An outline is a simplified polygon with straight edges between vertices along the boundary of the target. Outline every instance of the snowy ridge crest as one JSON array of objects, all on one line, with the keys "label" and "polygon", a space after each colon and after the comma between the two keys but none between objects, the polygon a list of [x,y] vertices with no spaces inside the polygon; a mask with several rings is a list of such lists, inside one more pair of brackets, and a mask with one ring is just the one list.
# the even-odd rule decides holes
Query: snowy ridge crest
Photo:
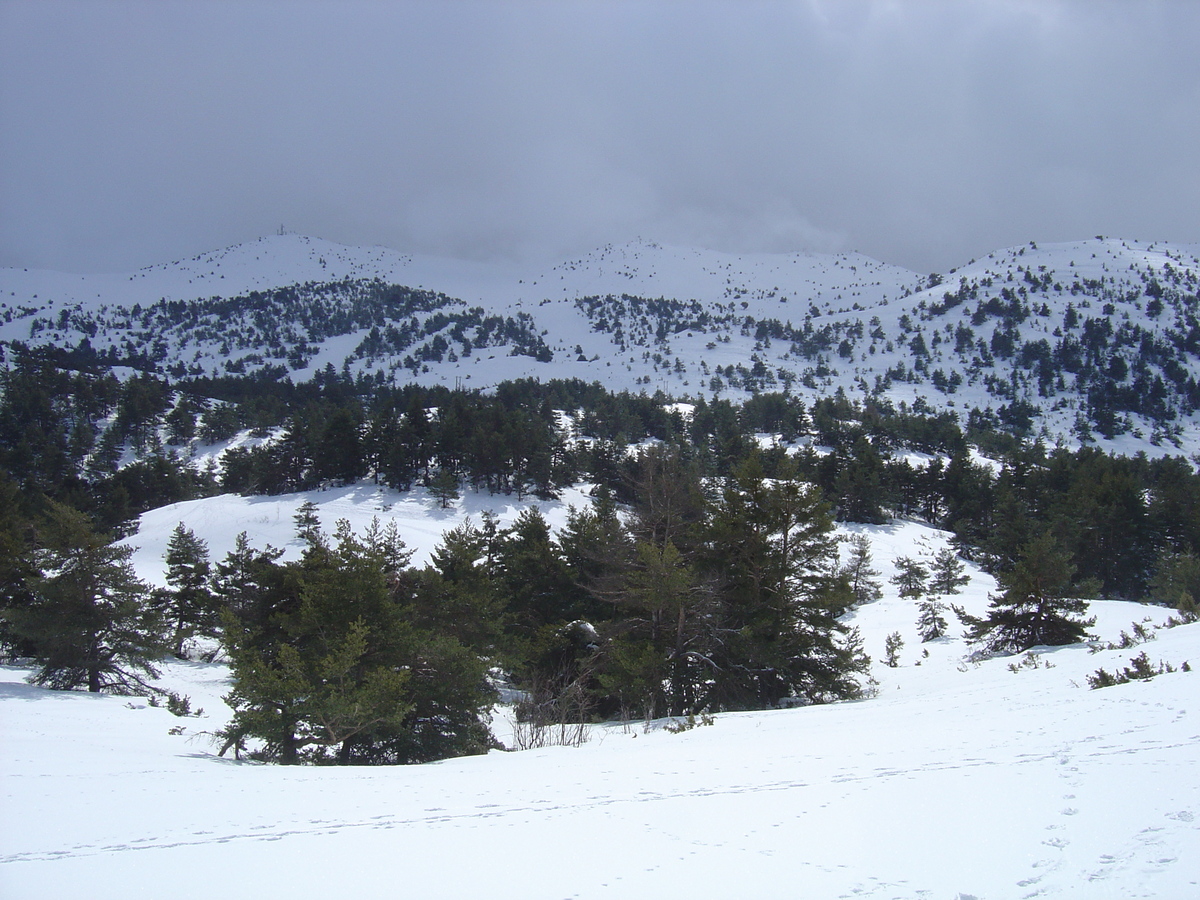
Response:
[{"label": "snowy ridge crest", "polygon": [[148,369],[176,379],[249,374],[267,369],[299,381],[329,368],[392,383],[445,384],[485,389],[512,378],[577,378],[607,387],[684,398],[742,397],[776,390],[819,398],[839,391],[928,412],[951,412],[964,426],[1001,427],[1026,436],[1075,444],[1097,441],[1128,451],[1193,452],[1200,443],[1200,259],[1194,246],[1104,239],[1008,248],[944,273],[922,275],[854,254],[732,254],[639,241],[607,246],[532,274],[513,266],[403,255],[383,248],[353,248],[299,235],[275,236],[124,275],[83,276],[9,269],[0,271],[0,342],[48,345],[106,362]]}]

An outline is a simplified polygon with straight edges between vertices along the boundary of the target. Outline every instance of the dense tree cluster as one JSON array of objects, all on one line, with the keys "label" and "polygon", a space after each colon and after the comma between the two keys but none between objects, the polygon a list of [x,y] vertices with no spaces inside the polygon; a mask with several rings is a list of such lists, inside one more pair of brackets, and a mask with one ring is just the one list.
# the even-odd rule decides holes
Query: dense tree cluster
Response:
[{"label": "dense tree cluster", "polygon": [[[1072,451],[1020,440],[979,415],[964,433],[952,415],[833,395],[808,404],[790,393],[760,393],[739,404],[718,398],[681,406],[662,395],[617,393],[580,381],[510,381],[487,393],[389,384],[328,369],[301,385],[271,374],[173,382],[144,373],[119,378],[105,366],[69,368],[60,354],[11,346],[0,374],[0,639],[7,654],[38,659],[40,682],[56,687],[146,692],[162,653],[187,654],[197,640],[222,640],[235,671],[228,745],[280,761],[413,762],[484,750],[491,744],[485,717],[501,678],[522,695],[521,716],[537,724],[573,717],[682,715],[853,698],[869,688],[866,657],[842,613],[880,595],[868,547],[852,543],[846,564],[838,565],[832,522],[882,522],[893,516],[916,517],[954,532],[957,552],[995,573],[1002,588],[986,618],[965,619],[978,646],[997,653],[1080,639],[1089,625],[1078,597],[1150,598],[1193,612],[1200,593],[1200,477],[1185,458],[1116,457],[1088,448]],[[403,490],[421,484],[448,505],[463,487],[549,498],[569,484],[591,483],[598,499],[555,535],[535,509],[502,529],[490,515],[449,532],[427,565],[416,569],[395,532],[325,532],[309,510],[297,522],[306,552],[291,563],[243,539],[225,560],[209,561],[205,545],[181,526],[170,538],[165,589],[154,591],[133,577],[127,551],[109,541],[141,510],[214,492],[279,493],[363,480]],[[962,564],[947,554],[898,562],[897,588],[919,607],[922,640],[936,640],[947,630],[945,599],[959,587]],[[218,468],[188,461],[191,446],[233,440]]]},{"label": "dense tree cluster", "polygon": [[[1105,596],[1140,599],[1169,560],[1200,557],[1200,478],[1185,458],[1116,457],[1089,447],[1073,451],[1017,440],[998,423],[975,415],[965,433],[951,414],[894,407],[882,399],[854,403],[840,393],[807,405],[793,394],[762,393],[737,406],[727,399],[698,400],[685,411],[661,395],[614,393],[581,381],[505,382],[490,393],[411,386],[400,388],[327,370],[303,385],[263,376],[177,383],[145,374],[119,380],[109,371],[65,370],[49,354],[17,348],[0,374],[0,465],[22,489],[23,502],[33,510],[47,497],[90,514],[102,531],[118,530],[144,509],[221,491],[280,493],[368,479],[400,489],[423,484],[449,503],[462,487],[548,498],[578,481],[603,485],[619,503],[630,503],[636,474],[629,448],[648,441],[668,446],[706,477],[729,477],[768,434],[773,442],[758,455],[768,477],[794,463],[798,477],[819,487],[841,521],[881,522],[892,516],[913,516],[955,532],[963,554],[996,571],[1012,566],[1021,544],[1049,530],[1076,567],[1080,583],[1095,580]],[[187,462],[191,443],[227,440],[248,431],[251,439],[225,451],[221,471]],[[972,444],[989,454],[991,463],[972,455]]]},{"label": "dense tree cluster", "polygon": [[[278,550],[253,547],[244,534],[224,560],[211,565],[205,544],[181,525],[172,533],[166,556],[167,588],[155,592],[134,577],[128,563],[130,550],[93,533],[82,515],[55,503],[48,517],[30,520],[7,508],[4,544],[13,551],[4,571],[3,638],[10,652],[41,660],[38,681],[54,687],[153,694],[154,661],[169,650],[181,656],[197,637],[219,638],[231,661],[233,719],[223,733],[225,748],[283,762],[396,763],[485,751],[492,744],[486,718],[499,672],[531,698],[526,715],[572,697],[574,716],[652,716],[821,702],[862,696],[869,668],[858,635],[838,619],[856,601],[850,571],[839,566],[831,512],[814,488],[793,478],[767,478],[754,456],[714,484],[701,479],[697,467],[662,448],[636,457],[632,507],[624,517],[609,499],[575,512],[557,537],[534,507],[502,529],[491,515],[449,531],[427,565],[417,570],[393,527],[354,534],[344,522],[328,535],[307,503],[296,519],[304,550],[300,559],[283,563]],[[15,504],[18,492],[6,481],[5,498]]]}]

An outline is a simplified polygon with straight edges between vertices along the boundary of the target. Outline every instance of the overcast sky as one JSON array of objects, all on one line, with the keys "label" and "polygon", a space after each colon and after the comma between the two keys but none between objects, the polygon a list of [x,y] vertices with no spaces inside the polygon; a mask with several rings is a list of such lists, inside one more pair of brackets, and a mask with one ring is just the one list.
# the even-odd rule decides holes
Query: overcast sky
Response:
[{"label": "overcast sky", "polygon": [[1200,242],[1200,4],[1189,0],[874,2],[803,0],[704,2],[529,0],[403,2],[0,0],[0,265],[115,272],[187,256],[285,229],[353,244],[383,244],[403,251],[542,262],[634,237],[738,251],[855,250],[924,272],[946,269],[1005,245],[1106,236]]}]

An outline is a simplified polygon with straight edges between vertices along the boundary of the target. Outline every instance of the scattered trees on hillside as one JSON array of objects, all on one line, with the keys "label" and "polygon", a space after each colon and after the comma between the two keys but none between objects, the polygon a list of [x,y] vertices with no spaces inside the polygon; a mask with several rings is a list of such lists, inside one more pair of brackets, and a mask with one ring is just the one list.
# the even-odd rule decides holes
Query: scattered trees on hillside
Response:
[{"label": "scattered trees on hillside", "polygon": [[[580,480],[605,485],[619,502],[631,503],[635,472],[627,447],[653,438],[711,477],[727,477],[755,450],[758,431],[812,439],[812,444],[761,451],[764,472],[771,478],[786,455],[796,462],[796,476],[819,486],[842,521],[880,522],[891,516],[917,516],[955,533],[960,551],[994,572],[1010,565],[1029,528],[1052,530],[1077,567],[1079,579],[1098,578],[1102,596],[1144,598],[1163,550],[1200,554],[1200,477],[1187,459],[1119,458],[1088,448],[1073,451],[1020,441],[1005,432],[999,411],[970,410],[965,430],[950,413],[936,413],[922,404],[897,408],[878,395],[859,402],[840,392],[807,405],[792,394],[761,392],[739,405],[727,399],[699,399],[688,417],[670,407],[666,395],[616,394],[580,381],[513,381],[488,393],[391,384],[326,368],[299,385],[268,371],[244,378],[198,379],[172,385],[163,377],[144,374],[121,383],[92,358],[98,372],[71,371],[63,354],[13,345],[0,372],[0,459],[26,496],[45,495],[88,513],[103,531],[119,530],[143,509],[226,490],[257,494],[307,490],[367,478],[400,489],[425,484],[451,502],[450,485],[544,497]],[[220,469],[188,463],[177,440],[226,438],[250,428],[254,438],[224,452]],[[968,439],[989,451],[999,471],[971,459],[966,450]],[[906,447],[934,457],[924,466],[898,452]]]}]

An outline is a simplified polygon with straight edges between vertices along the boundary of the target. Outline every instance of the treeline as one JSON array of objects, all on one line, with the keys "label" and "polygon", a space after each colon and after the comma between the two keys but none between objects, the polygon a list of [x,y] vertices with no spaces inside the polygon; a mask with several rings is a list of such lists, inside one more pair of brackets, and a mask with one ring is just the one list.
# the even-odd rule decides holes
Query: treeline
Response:
[{"label": "treeline", "polygon": [[232,722],[222,734],[224,748],[282,762],[399,763],[484,751],[494,745],[485,720],[501,677],[522,693],[518,713],[533,729],[609,717],[652,717],[855,698],[870,688],[861,640],[839,617],[856,602],[862,575],[839,565],[833,518],[818,490],[793,478],[769,479],[753,457],[716,484],[701,478],[695,466],[660,448],[637,456],[633,504],[624,514],[603,494],[593,508],[575,511],[557,536],[535,508],[502,529],[491,515],[449,531],[427,565],[417,569],[395,530],[375,527],[358,536],[343,522],[329,535],[307,503],[296,517],[303,556],[287,563],[274,548],[255,548],[243,534],[226,558],[212,566],[204,543],[181,525],[171,537],[166,558],[167,588],[153,591],[132,575],[128,550],[93,532],[84,517],[60,503],[31,521],[14,512],[16,487],[4,485],[2,640],[8,655],[37,659],[36,683],[65,688],[152,694],[156,660],[168,651],[183,656],[195,637],[219,638],[231,661]]},{"label": "treeline", "polygon": [[[352,377],[329,367],[304,384],[269,375],[175,382],[142,373],[119,379],[111,371],[63,369],[52,354],[15,347],[0,372],[0,467],[16,482],[29,513],[51,498],[83,511],[104,531],[118,530],[145,509],[222,491],[256,494],[309,490],[367,479],[401,490],[424,485],[448,503],[464,488],[549,498],[579,482],[602,486],[618,504],[633,503],[637,446],[650,442],[666,447],[706,478],[727,477],[754,453],[769,477],[791,465],[799,478],[818,487],[839,520],[880,523],[893,516],[914,517],[955,532],[961,552],[996,572],[1010,563],[1023,539],[1049,530],[1077,567],[1081,583],[1094,579],[1104,596],[1139,600],[1153,593],[1159,573],[1200,558],[1200,477],[1186,458],[1115,457],[1095,449],[1050,448],[1013,437],[1002,418],[972,414],[964,431],[953,414],[891,405],[880,397],[854,402],[841,393],[807,404],[792,394],[761,393],[738,405],[721,398],[679,407],[663,394],[617,393],[577,380],[505,382],[488,393],[385,383],[372,376]],[[189,447],[240,437],[250,437],[224,452],[220,468],[189,463]]]},{"label": "treeline", "polygon": [[675,456],[655,452],[642,455],[638,500],[627,519],[609,501],[575,513],[558,536],[534,508],[503,529],[490,517],[449,531],[424,568],[413,568],[396,533],[377,528],[356,536],[342,523],[331,538],[303,510],[299,519],[306,547],[302,560],[284,565],[244,544],[219,568],[218,591],[227,593],[238,566],[236,613],[225,612],[224,639],[232,657],[234,718],[226,735],[230,747],[257,742],[269,757],[286,762],[308,757],[343,762],[402,762],[488,747],[482,716],[496,685],[485,673],[500,673],[519,694],[518,717],[535,729],[621,716],[631,718],[821,702],[863,695],[868,664],[857,636],[837,619],[854,601],[848,574],[838,566],[832,519],[816,492],[798,482],[771,482],[751,463],[706,498],[698,475]]},{"label": "treeline", "polygon": [[[1003,592],[986,620],[960,616],[979,645],[1007,651],[1041,641],[1080,639],[1088,625],[1080,596],[1150,598],[1193,613],[1200,590],[1200,478],[1187,460],[1113,457],[1094,450],[1047,449],[980,426],[964,434],[954,418],[835,395],[808,405],[787,394],[761,394],[738,406],[717,399],[681,409],[662,396],[615,394],[582,382],[510,382],[489,393],[390,386],[328,370],[303,386],[267,378],[172,384],[152,376],[66,370],[44,355],[20,351],[0,374],[0,645],[5,655],[38,661],[37,681],[52,687],[155,694],[156,662],[165,654],[188,655],[197,639],[219,642],[231,662],[233,720],[222,735],[225,750],[282,762],[394,763],[426,761],[490,748],[487,714],[501,688],[515,692],[522,726],[537,731],[595,719],[676,716],[853,698],[871,690],[867,659],[842,614],[879,596],[867,547],[859,545],[840,563],[833,521],[881,522],[901,514],[954,531],[958,552],[997,574]],[[141,509],[220,490],[255,492],[305,489],[366,478],[403,489],[420,483],[448,502],[466,482],[484,490],[551,496],[568,484],[591,482],[597,500],[554,534],[535,508],[504,528],[490,515],[447,533],[427,564],[415,568],[397,533],[379,527],[356,535],[340,522],[329,533],[306,505],[296,523],[305,552],[294,562],[243,537],[226,559],[212,562],[202,541],[180,526],[167,548],[165,590],[139,582],[113,532]],[[225,454],[223,470],[199,470],[182,451],[190,442],[245,437],[248,428],[261,443]],[[946,608],[915,582],[900,589],[922,600],[922,635],[944,632]],[[1012,619],[1034,596],[1036,609],[1060,608],[1051,626]]]}]

